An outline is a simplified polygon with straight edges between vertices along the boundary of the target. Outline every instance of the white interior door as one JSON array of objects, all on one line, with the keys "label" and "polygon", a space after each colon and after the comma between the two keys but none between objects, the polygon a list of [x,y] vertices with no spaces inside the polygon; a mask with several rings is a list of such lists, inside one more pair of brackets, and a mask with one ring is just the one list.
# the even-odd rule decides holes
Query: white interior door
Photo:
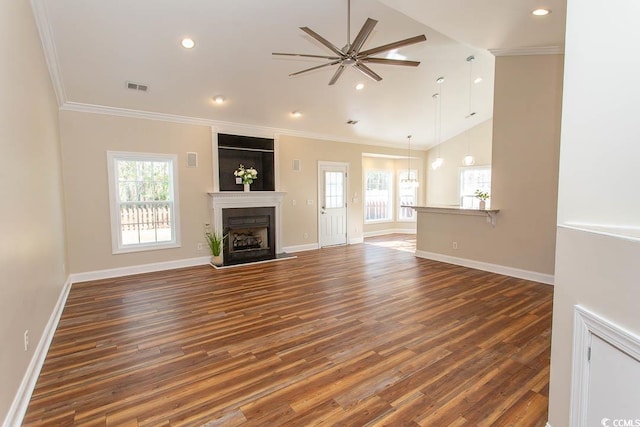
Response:
[{"label": "white interior door", "polygon": [[319,247],[347,244],[347,205],[346,201],[347,185],[348,164],[321,162],[319,166]]}]

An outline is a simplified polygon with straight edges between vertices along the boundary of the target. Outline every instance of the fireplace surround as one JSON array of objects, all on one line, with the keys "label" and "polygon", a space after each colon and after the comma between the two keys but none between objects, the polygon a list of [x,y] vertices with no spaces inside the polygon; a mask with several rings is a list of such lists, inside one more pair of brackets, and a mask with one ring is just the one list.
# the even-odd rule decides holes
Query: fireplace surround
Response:
[{"label": "fireplace surround", "polygon": [[[268,242],[273,251],[273,258],[282,253],[282,204],[283,198],[286,193],[282,192],[260,191],[246,193],[242,192],[213,192],[208,194],[211,198],[213,214],[213,219],[212,223],[215,230],[223,231],[223,212],[229,209],[246,209],[246,212],[258,212],[263,208],[272,208],[273,212],[270,219],[272,226],[270,227],[272,239]],[[229,265],[226,254],[227,253],[223,253],[223,257],[224,265]],[[225,242],[225,248],[229,243],[229,236]],[[246,262],[254,262],[249,260],[245,260],[237,263]],[[242,224],[236,224],[237,227]]]}]

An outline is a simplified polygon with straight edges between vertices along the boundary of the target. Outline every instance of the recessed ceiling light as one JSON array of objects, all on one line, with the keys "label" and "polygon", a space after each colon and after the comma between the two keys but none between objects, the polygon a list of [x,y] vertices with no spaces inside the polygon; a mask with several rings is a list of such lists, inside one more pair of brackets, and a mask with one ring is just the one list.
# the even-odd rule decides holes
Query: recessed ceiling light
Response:
[{"label": "recessed ceiling light", "polygon": [[358,83],[355,87],[356,90],[362,90],[364,88],[364,84],[362,83]]},{"label": "recessed ceiling light", "polygon": [[225,102],[225,98],[221,95],[219,95],[214,97],[213,96],[213,100],[216,104],[220,105],[224,103]]},{"label": "recessed ceiling light", "polygon": [[552,12],[548,9],[539,8],[532,11],[532,14],[536,16],[545,16],[551,13]]},{"label": "recessed ceiling light", "polygon": [[479,76],[480,77],[476,77],[473,82],[476,84],[481,83],[483,80],[483,78]]},{"label": "recessed ceiling light", "polygon": [[291,111],[291,116],[295,118],[297,118],[301,117],[302,113],[299,111],[293,111],[292,113]]},{"label": "recessed ceiling light", "polygon": [[436,79],[436,83],[441,84],[443,83],[445,79],[443,78],[445,77],[440,77]]},{"label": "recessed ceiling light", "polygon": [[181,41],[181,45],[185,48],[188,49],[192,49],[195,45],[195,41],[189,38],[185,38]]}]

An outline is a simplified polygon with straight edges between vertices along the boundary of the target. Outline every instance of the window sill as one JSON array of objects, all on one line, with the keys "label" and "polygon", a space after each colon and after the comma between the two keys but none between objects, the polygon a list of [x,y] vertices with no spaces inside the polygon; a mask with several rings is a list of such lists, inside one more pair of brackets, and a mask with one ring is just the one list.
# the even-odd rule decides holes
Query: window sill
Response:
[{"label": "window sill", "polygon": [[156,244],[142,245],[128,246],[117,248],[112,248],[112,254],[114,255],[130,253],[143,252],[150,251],[168,249],[179,248],[182,246],[178,243],[174,242],[169,242],[165,244]]},{"label": "window sill", "polygon": [[391,219],[383,219],[381,220],[365,220],[364,223],[365,225],[372,224],[388,223],[392,223],[395,222]]}]

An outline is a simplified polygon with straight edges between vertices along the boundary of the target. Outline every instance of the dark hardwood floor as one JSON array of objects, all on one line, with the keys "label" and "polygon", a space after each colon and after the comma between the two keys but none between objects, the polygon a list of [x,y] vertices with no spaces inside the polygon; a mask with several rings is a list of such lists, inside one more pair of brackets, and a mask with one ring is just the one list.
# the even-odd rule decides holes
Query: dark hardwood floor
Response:
[{"label": "dark hardwood floor", "polygon": [[24,425],[143,426],[323,425],[374,426],[544,426],[547,416],[552,296],[551,286],[417,258],[409,252],[412,236],[393,235],[369,240],[364,244],[299,253],[297,259],[219,270],[205,266],[74,284],[26,414]]}]

